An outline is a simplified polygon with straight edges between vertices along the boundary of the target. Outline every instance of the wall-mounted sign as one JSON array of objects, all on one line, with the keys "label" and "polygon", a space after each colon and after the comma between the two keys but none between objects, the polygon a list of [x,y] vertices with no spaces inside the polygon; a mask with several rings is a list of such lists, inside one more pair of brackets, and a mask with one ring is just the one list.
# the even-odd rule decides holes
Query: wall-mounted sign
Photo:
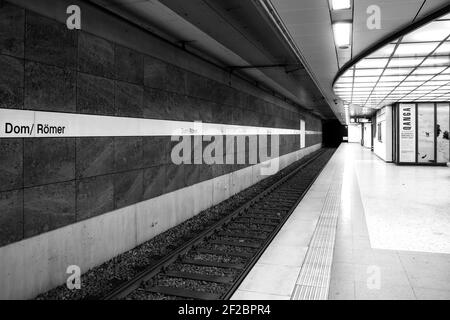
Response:
[{"label": "wall-mounted sign", "polygon": [[261,127],[225,124],[167,120],[91,115],[81,114],[35,111],[6,109],[0,109],[0,138],[39,138],[62,137],[89,137],[112,136],[177,136],[200,135],[270,135],[274,134],[281,135],[301,135],[301,142],[304,146],[305,135],[318,134],[322,132],[306,131],[304,120],[300,130],[292,129]]},{"label": "wall-mounted sign", "polygon": [[399,161],[407,163],[416,161],[416,109],[415,104],[400,104],[399,107]]}]

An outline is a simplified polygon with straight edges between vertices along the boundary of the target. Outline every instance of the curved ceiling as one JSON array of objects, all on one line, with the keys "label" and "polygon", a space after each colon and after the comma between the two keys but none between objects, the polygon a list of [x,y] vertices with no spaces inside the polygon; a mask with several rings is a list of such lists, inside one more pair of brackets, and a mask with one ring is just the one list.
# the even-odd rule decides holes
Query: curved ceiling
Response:
[{"label": "curved ceiling", "polygon": [[[375,44],[390,36],[394,33],[429,15],[440,8],[449,4],[448,0],[351,0],[352,9],[348,10],[332,11],[330,4],[331,0],[270,0],[273,4],[300,50],[307,63],[308,68],[320,87],[327,101],[332,108],[338,119],[345,124],[345,118],[343,104],[333,90],[333,82],[337,73],[349,62]],[[344,50],[336,48],[333,35],[332,24],[338,21],[352,21],[352,35],[350,48]],[[367,12],[373,5],[380,9],[380,28],[369,29],[367,23],[370,16]],[[373,113],[373,109],[353,106],[350,110],[359,116],[369,116]]]},{"label": "curved ceiling", "polygon": [[377,45],[372,52],[347,66],[340,72],[334,84],[333,88],[338,97],[346,103],[356,106],[377,109],[390,104],[401,101],[415,102],[420,101],[450,101],[450,15],[448,9],[442,10],[415,26],[408,28],[403,32],[392,37],[381,46]]}]

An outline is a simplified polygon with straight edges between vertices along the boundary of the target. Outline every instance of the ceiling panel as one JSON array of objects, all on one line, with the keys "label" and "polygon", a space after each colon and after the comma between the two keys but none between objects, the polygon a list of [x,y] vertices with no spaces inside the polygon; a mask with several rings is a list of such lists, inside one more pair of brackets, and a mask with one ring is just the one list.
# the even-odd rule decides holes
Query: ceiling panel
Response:
[{"label": "ceiling panel", "polygon": [[[401,101],[413,102],[420,101],[445,101],[445,97],[448,93],[447,87],[450,83],[450,74],[445,73],[450,71],[450,57],[446,52],[446,46],[450,38],[450,21],[438,18],[401,36],[391,43],[395,43],[394,49],[391,44],[387,44],[378,51],[391,55],[381,58],[377,58],[377,53],[369,55],[357,63],[339,77],[334,88],[337,95],[349,104],[378,109],[388,104]],[[365,87],[359,87],[360,83]]]},{"label": "ceiling panel", "polygon": [[[424,0],[393,0],[384,1],[362,0],[358,0],[354,2],[354,27],[353,50],[353,56],[357,55],[372,45],[394,32],[411,23],[418,12]],[[381,29],[370,30],[367,25],[367,20],[369,16],[367,13],[368,6],[376,5],[380,8],[381,18]]]},{"label": "ceiling panel", "polygon": [[334,39],[331,30],[331,17],[327,0],[308,0],[304,1],[286,0],[272,0],[273,4],[296,43],[309,66],[309,70],[320,85],[326,99],[330,105],[338,119],[343,120],[343,110],[333,102],[335,97],[332,91],[330,90],[333,79],[338,70],[338,61],[334,44]]}]

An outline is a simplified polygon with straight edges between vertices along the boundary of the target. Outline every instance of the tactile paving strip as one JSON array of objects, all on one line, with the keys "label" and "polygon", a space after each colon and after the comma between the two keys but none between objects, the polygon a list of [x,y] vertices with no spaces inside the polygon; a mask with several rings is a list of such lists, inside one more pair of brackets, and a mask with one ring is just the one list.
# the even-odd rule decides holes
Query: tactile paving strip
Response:
[{"label": "tactile paving strip", "polygon": [[328,295],[333,254],[334,248],[337,225],[340,208],[342,179],[336,176],[338,172],[335,172],[333,181],[328,189],[318,222],[303,264],[290,300],[326,300]]}]

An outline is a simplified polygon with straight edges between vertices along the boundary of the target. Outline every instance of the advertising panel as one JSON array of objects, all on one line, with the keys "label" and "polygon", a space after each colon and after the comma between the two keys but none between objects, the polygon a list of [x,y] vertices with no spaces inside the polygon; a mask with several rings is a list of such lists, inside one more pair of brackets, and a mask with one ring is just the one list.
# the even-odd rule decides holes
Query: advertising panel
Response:
[{"label": "advertising panel", "polygon": [[436,125],[437,149],[437,163],[443,163],[450,162],[450,139],[449,135],[450,129],[450,112],[448,103],[437,104],[437,121]]},{"label": "advertising panel", "polygon": [[418,148],[417,152],[418,156],[418,162],[423,163],[431,163],[435,162],[434,152],[435,148],[435,126],[434,103],[418,103],[418,116],[417,114],[418,121]]},{"label": "advertising panel", "polygon": [[399,158],[400,162],[416,162],[416,113],[415,104],[399,104],[399,153],[400,157]]}]

